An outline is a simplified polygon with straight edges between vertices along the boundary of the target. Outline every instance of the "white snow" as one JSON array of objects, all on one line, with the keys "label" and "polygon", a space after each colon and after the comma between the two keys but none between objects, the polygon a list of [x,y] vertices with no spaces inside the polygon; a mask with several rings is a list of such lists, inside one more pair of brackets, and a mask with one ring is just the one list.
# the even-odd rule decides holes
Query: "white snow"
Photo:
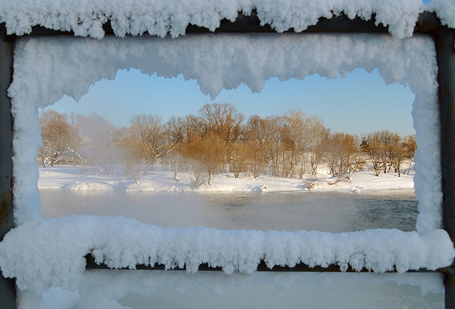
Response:
[{"label": "white snow", "polygon": [[[383,174],[379,177],[374,176],[374,172],[366,170],[354,173],[349,181],[339,181],[335,178],[330,176],[327,171],[321,168],[321,173],[311,179],[284,178],[262,175],[256,178],[243,175],[236,179],[232,173],[220,173],[213,178],[210,185],[203,185],[194,189],[190,186],[192,174],[188,172],[179,172],[180,181],[176,182],[173,177],[174,171],[157,168],[140,177],[138,182],[127,176],[119,169],[116,174],[110,175],[96,167],[74,166],[55,166],[46,168],[38,167],[39,175],[38,188],[46,190],[62,190],[85,191],[89,190],[106,191],[151,192],[183,192],[187,191],[206,192],[280,192],[299,191],[334,192],[365,192],[389,190],[414,190],[413,175],[402,174],[400,178],[394,173]],[[312,182],[312,188],[307,188],[307,182]]]},{"label": "white snow", "polygon": [[435,12],[441,21],[442,24],[445,25],[450,28],[454,28],[455,26],[455,1],[449,0],[433,0],[427,4],[427,11],[434,12]]},{"label": "white snow", "polygon": [[[8,233],[0,245],[0,267],[5,277],[16,277],[19,289],[35,292],[44,291],[52,285],[74,290],[82,278],[85,266],[84,254],[90,253],[109,266],[134,268],[136,264],[163,263],[168,268],[186,265],[189,272],[196,271],[200,262],[222,267],[227,274],[236,271],[252,273],[263,258],[269,267],[276,265],[293,265],[302,262],[312,266],[338,264],[344,269],[349,265],[357,270],[365,267],[378,273],[396,268],[400,272],[421,268],[434,269],[450,265],[455,255],[452,243],[445,231],[441,230],[441,196],[439,158],[436,64],[433,40],[418,36],[406,39],[396,39],[383,35],[252,35],[215,35],[187,36],[176,39],[167,38],[106,38],[102,40],[63,38],[35,38],[19,39],[15,49],[14,80],[8,93],[12,97],[15,122],[14,159],[15,171],[15,221],[18,226]],[[187,79],[196,79],[203,92],[215,97],[220,90],[234,88],[243,83],[255,91],[261,91],[264,81],[271,77],[303,79],[314,72],[332,79],[360,67],[370,71],[377,67],[387,83],[397,82],[409,84],[416,96],[413,113],[418,151],[416,155],[417,173],[414,180],[419,204],[418,232],[403,232],[395,230],[372,230],[361,232],[334,234],[319,232],[295,232],[223,231],[204,228],[166,229],[140,223],[131,219],[81,216],[43,220],[39,214],[38,172],[35,163],[40,136],[37,108],[47,106],[66,94],[78,100],[93,83],[103,78],[113,79],[118,69],[138,68],[144,73],[168,77],[182,74]],[[0,22],[6,23],[8,33],[22,35],[29,32],[34,25],[60,30],[73,30],[76,36],[104,37],[103,24],[110,20],[116,34],[121,37],[127,34],[140,35],[147,32],[163,37],[168,34],[173,38],[183,35],[188,24],[203,26],[213,31],[224,17],[234,21],[239,11],[247,15],[255,8],[262,23],[269,24],[279,32],[292,28],[302,31],[321,17],[329,18],[343,12],[350,18],[357,16],[369,20],[374,13],[377,23],[389,25],[389,31],[397,38],[410,37],[419,13],[426,9],[419,0],[395,1],[358,0],[297,1],[233,0],[220,2],[216,0],[152,1],[99,0],[95,1],[33,0],[6,0],[0,2]],[[436,12],[449,27],[453,27],[453,1],[435,1],[427,8]],[[90,184],[77,183],[74,188],[92,187]],[[110,186],[107,182],[96,186],[105,190]],[[33,304],[34,295],[23,298]],[[268,190],[275,186],[264,181]]]},{"label": "white snow", "polygon": [[402,232],[398,230],[372,230],[357,232],[333,234],[325,232],[309,232],[305,231],[291,232],[242,230],[238,231],[226,231],[204,228],[194,228],[172,229],[160,228],[122,217],[110,217],[73,216],[65,218],[42,220],[22,225],[9,232],[0,245],[0,264],[5,277],[16,277],[16,284],[21,290],[45,291],[52,285],[67,289],[75,289],[84,271],[86,254],[91,253],[99,263],[104,263],[113,268],[124,267],[134,269],[138,264],[151,265],[157,263],[165,265],[166,269],[186,266],[188,272],[196,272],[201,263],[222,267],[224,272],[230,274],[237,271],[247,273],[254,273],[258,264],[263,259],[269,268],[278,265],[292,267],[302,262],[312,267],[317,266],[326,267],[334,263],[345,269],[349,266],[356,270],[360,270],[364,267],[375,272],[383,272],[396,269],[400,273],[415,269],[426,268],[432,270],[451,263],[453,256],[452,242],[444,230],[436,230],[421,236],[416,232]]},{"label": "white snow", "polygon": [[320,17],[330,18],[343,13],[351,19],[358,17],[365,20],[371,20],[375,15],[375,23],[386,25],[394,36],[400,38],[411,37],[419,14],[426,9],[431,10],[435,7],[436,13],[444,20],[453,20],[453,14],[448,15],[444,8],[454,5],[447,0],[437,1],[428,8],[419,0],[386,0],[381,1],[371,0],[328,0],[324,1],[304,0],[238,0],[221,1],[213,0],[170,0],[166,1],[152,0],[137,1],[113,0],[81,1],[53,0],[39,1],[29,0],[5,0],[0,3],[0,22],[6,23],[8,34],[24,35],[31,32],[33,26],[39,25],[53,30],[74,31],[75,36],[88,36],[100,39],[104,37],[105,33],[102,27],[109,20],[116,35],[122,37],[128,34],[139,35],[146,33],[163,37],[169,34],[173,37],[184,35],[187,26],[191,24],[207,28],[212,31],[218,28],[222,19],[234,21],[240,12],[248,16],[255,9],[262,24],[268,24],[279,33],[293,28],[298,33],[317,23]]}]

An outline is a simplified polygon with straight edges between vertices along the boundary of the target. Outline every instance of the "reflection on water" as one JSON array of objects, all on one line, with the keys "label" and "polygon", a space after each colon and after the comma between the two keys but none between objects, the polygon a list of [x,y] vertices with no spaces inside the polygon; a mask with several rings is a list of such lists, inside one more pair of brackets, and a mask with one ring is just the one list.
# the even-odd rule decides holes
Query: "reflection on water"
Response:
[{"label": "reflection on water", "polygon": [[285,231],[308,230],[335,232],[343,232],[382,228],[395,228],[405,231],[415,231],[418,204],[413,191],[388,191],[375,194],[303,192],[223,193],[174,193],[83,191],[41,190],[41,212],[44,218],[59,217],[74,214],[82,214],[106,216],[122,216],[135,218],[140,221],[164,227],[178,227],[201,226],[222,229],[230,229],[281,230]]}]

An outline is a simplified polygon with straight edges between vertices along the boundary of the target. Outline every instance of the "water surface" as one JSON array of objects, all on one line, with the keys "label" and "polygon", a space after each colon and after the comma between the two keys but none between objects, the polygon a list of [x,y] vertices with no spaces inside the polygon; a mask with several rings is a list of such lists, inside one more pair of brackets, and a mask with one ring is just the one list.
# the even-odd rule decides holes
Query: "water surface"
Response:
[{"label": "water surface", "polygon": [[338,232],[344,232],[383,228],[394,228],[406,231],[414,231],[418,213],[417,208],[418,203],[413,191],[391,191],[372,193],[270,192],[200,193],[185,192],[181,193],[128,192],[108,191],[87,191],[41,190],[41,214],[46,218],[66,216],[73,214],[81,214],[107,216],[120,216],[131,217],[143,222],[165,227],[180,227],[203,226],[213,228],[233,230],[248,229],[294,231],[298,230]]}]

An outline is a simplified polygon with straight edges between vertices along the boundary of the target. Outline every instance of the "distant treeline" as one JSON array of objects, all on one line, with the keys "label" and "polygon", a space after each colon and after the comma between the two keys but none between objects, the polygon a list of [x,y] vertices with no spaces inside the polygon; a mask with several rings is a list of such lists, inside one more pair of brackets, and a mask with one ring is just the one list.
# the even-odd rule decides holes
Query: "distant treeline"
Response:
[{"label": "distant treeline", "polygon": [[352,173],[369,167],[376,171],[376,175],[393,171],[399,176],[403,165],[411,166],[416,146],[414,136],[404,136],[385,130],[360,136],[344,133],[331,133],[316,116],[309,117],[299,110],[291,110],[280,116],[271,116],[263,118],[256,115],[246,119],[232,104],[205,104],[196,115],[188,115],[184,117],[173,117],[164,123],[159,115],[137,115],[131,119],[129,127],[117,128],[99,115],[84,116],[79,114],[62,114],[50,109],[41,114],[40,120],[42,131],[43,147],[39,148],[38,162],[44,166],[57,164],[96,165],[101,167],[110,174],[114,174],[119,166],[123,166],[124,171],[137,181],[141,174],[147,173],[155,165],[166,166],[174,170],[174,177],[178,181],[177,172],[188,171],[193,173],[192,183],[196,187],[203,183],[209,184],[214,174],[221,172],[230,172],[236,177],[247,174],[256,177],[262,174],[284,177],[314,177],[320,165],[325,164],[332,175],[340,179],[349,178]]}]

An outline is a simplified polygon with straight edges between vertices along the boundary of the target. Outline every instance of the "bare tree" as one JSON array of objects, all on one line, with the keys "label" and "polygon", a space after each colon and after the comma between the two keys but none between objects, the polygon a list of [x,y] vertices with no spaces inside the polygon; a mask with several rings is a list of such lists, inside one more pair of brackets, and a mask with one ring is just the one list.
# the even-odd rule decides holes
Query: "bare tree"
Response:
[{"label": "bare tree", "polygon": [[250,155],[251,157],[251,152],[246,142],[241,141],[230,146],[230,153],[231,151],[230,160],[230,168],[233,173],[235,178],[240,178],[240,173],[248,171],[248,164]]},{"label": "bare tree", "polygon": [[178,145],[173,143],[173,142],[169,137],[169,132],[161,121],[161,117],[153,115],[137,115],[131,119],[130,123],[131,123],[129,130],[129,139],[136,141],[137,145],[140,147],[144,163],[153,166],[158,158],[161,158],[168,153],[175,149]]},{"label": "bare tree", "polygon": [[267,126],[265,126],[267,138],[267,142],[265,145],[266,157],[269,173],[274,176],[285,177],[286,171],[283,171],[283,162],[286,161],[283,151],[283,147],[282,140],[283,134],[282,130],[284,126],[285,122],[284,118],[281,116],[272,116],[265,118]]},{"label": "bare tree", "polygon": [[168,157],[174,171],[174,181],[180,181],[180,179],[177,175],[183,164],[182,160],[181,151],[182,146],[187,140],[186,136],[187,130],[186,128],[187,124],[185,117],[178,117],[172,116],[166,124],[166,128],[168,133],[169,144],[175,145],[175,148],[169,152]]},{"label": "bare tree", "polygon": [[397,166],[397,164],[401,164],[403,154],[401,153],[403,148],[399,134],[391,132],[387,130],[373,132],[362,138],[361,147],[363,152],[367,153],[372,161],[373,167],[376,173],[379,177],[381,169],[384,173],[388,173],[393,166]]},{"label": "bare tree", "polygon": [[391,132],[387,130],[379,131],[379,139],[383,146],[383,167],[384,173],[388,173],[393,166],[395,162],[398,155],[398,151],[400,150],[400,140],[401,140],[400,136],[396,133]]},{"label": "bare tree", "polygon": [[[405,160],[408,160],[410,165],[412,164],[415,152],[417,146],[415,141],[414,136],[410,135],[403,138],[399,138],[398,143],[394,144],[392,154],[393,164],[395,171],[399,178],[401,175],[401,166]],[[411,169],[409,167],[408,171]]]},{"label": "bare tree", "polygon": [[375,176],[379,176],[382,169],[383,161],[383,147],[378,136],[378,132],[374,132],[369,134],[363,138],[360,146],[362,151],[365,153],[367,153],[371,160],[373,169],[375,172]]},{"label": "bare tree", "polygon": [[219,172],[224,163],[225,153],[225,141],[217,135],[212,133],[209,133],[203,136],[195,134],[183,145],[181,151],[183,156],[193,163],[193,171],[200,173],[201,166],[203,166],[207,175],[207,184],[211,185],[211,180],[216,173]]},{"label": "bare tree", "polygon": [[307,119],[307,134],[309,137],[307,143],[307,150],[309,154],[309,163],[311,171],[311,175],[315,176],[317,172],[319,164],[321,163],[322,158],[318,150],[322,142],[326,139],[329,134],[329,129],[325,127],[320,119],[314,116]]},{"label": "bare tree", "polygon": [[267,144],[271,142],[269,133],[267,120],[263,119],[256,115],[250,117],[246,125],[245,130],[245,144],[249,150],[248,163],[249,168],[255,178],[265,171],[267,162]]},{"label": "bare tree", "polygon": [[416,148],[417,150],[417,143],[416,143],[414,135],[408,135],[410,136],[405,136],[403,139],[402,146],[404,149],[404,159],[408,161],[409,165],[408,169],[407,170],[407,174],[409,174],[414,159]]},{"label": "bare tree", "polygon": [[217,135],[223,139],[227,143],[231,143],[236,141],[240,135],[241,129],[241,124],[244,119],[244,115],[240,112],[231,104],[226,103],[222,104],[214,103],[212,104],[206,104],[201,108],[199,112],[205,120],[202,124],[204,127],[205,131],[213,133]]},{"label": "bare tree", "polygon": [[350,179],[352,173],[362,168],[364,163],[359,154],[358,143],[357,137],[353,135],[345,133],[337,133],[329,135],[321,144],[320,147],[324,157],[324,159],[330,170],[331,174],[340,180],[344,178]]},{"label": "bare tree", "polygon": [[[241,124],[244,119],[244,115],[240,112],[231,104],[225,103],[221,104],[217,103],[205,104],[199,111],[203,118],[202,125],[205,132],[204,134],[213,134],[219,137],[224,141],[225,147],[226,162],[228,163],[230,168],[233,170],[234,166],[231,161],[233,155],[231,146],[237,143],[241,135],[242,131]],[[236,171],[232,170],[235,174]]]},{"label": "bare tree", "polygon": [[302,111],[297,109],[288,111],[284,116],[284,126],[282,129],[282,135],[283,151],[287,161],[282,163],[288,167],[286,176],[293,178],[297,172],[302,178],[303,171],[302,171],[304,155],[305,150],[309,147],[311,137],[309,134],[308,119]]},{"label": "bare tree", "polygon": [[73,145],[77,144],[79,137],[76,130],[68,122],[66,115],[57,112],[53,110],[48,110],[43,112],[40,118],[42,142],[43,146],[39,149],[39,153],[43,166],[46,167],[48,161],[52,167],[61,160],[63,152]]}]

